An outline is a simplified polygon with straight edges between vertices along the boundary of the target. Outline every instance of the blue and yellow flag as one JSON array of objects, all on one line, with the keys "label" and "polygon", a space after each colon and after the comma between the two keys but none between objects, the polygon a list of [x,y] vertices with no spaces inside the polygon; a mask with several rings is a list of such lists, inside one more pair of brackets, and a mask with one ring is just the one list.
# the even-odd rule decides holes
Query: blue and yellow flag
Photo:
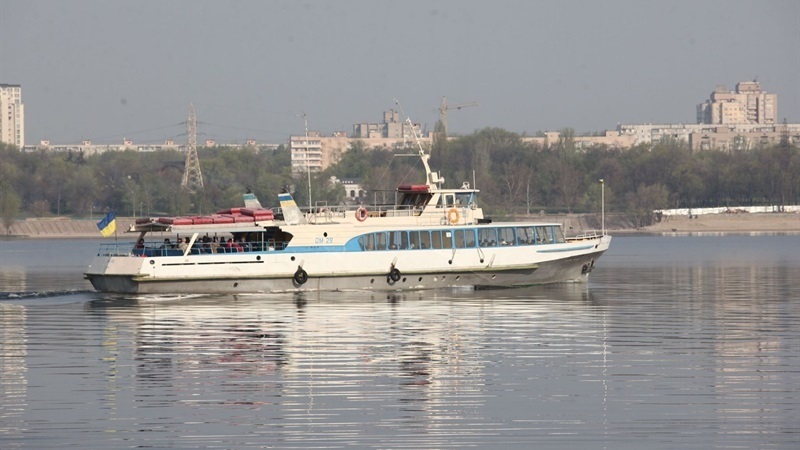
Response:
[{"label": "blue and yellow flag", "polygon": [[113,211],[110,211],[99,223],[98,221],[97,225],[103,237],[107,237],[115,233],[116,227],[115,215]]}]

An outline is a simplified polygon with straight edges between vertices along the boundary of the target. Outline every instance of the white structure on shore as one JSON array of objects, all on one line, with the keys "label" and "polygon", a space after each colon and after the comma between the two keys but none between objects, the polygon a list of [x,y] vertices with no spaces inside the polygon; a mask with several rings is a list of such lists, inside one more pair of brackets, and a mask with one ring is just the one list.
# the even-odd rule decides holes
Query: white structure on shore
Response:
[{"label": "white structure on shore", "polygon": [[800,205],[772,205],[768,206],[749,206],[727,207],[691,208],[681,208],[675,209],[655,210],[654,213],[659,213],[665,216],[676,216],[699,215],[715,214],[736,213],[800,213]]}]

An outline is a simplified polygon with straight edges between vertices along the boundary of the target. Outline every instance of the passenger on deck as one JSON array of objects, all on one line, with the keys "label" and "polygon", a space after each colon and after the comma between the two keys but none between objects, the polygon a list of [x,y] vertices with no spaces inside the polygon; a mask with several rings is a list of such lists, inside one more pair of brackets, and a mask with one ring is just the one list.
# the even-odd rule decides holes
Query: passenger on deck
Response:
[{"label": "passenger on deck", "polygon": [[135,247],[137,249],[144,249],[145,247],[145,243],[144,239],[139,239]]},{"label": "passenger on deck", "polygon": [[166,238],[165,237],[164,242],[160,248],[161,249],[173,249],[174,247],[171,242],[169,238]]},{"label": "passenger on deck", "polygon": [[214,236],[210,244],[211,252],[213,253],[217,253],[218,251],[219,246],[220,246],[217,236]]},{"label": "passenger on deck", "polygon": [[228,252],[242,252],[243,250],[241,246],[232,239],[234,238],[229,238],[226,244],[226,248]]},{"label": "passenger on deck", "polygon": [[190,240],[190,239],[191,238],[187,237],[186,238],[178,244],[178,249],[182,251],[184,251],[188,248]]}]

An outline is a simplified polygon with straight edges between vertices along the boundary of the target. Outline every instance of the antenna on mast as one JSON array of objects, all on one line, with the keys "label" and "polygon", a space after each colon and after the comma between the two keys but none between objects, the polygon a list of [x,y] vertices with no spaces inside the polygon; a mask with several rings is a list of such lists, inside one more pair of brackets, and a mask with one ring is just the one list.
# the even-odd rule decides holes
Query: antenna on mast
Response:
[{"label": "antenna on mast", "polygon": [[394,99],[395,103],[408,124],[419,150],[418,152],[426,172],[426,184],[429,186],[434,186],[437,188],[441,188],[441,184],[445,181],[438,173],[432,172],[428,163],[430,155],[426,154],[419,137],[410,118],[405,113],[402,107],[397,99]]},{"label": "antenna on mast", "polygon": [[308,178],[308,198],[309,208],[313,208],[312,195],[311,180],[311,176],[309,162],[309,153],[308,155],[310,145],[309,140],[307,116],[305,112],[301,112],[301,117],[303,118],[305,131],[305,154],[306,170]]}]

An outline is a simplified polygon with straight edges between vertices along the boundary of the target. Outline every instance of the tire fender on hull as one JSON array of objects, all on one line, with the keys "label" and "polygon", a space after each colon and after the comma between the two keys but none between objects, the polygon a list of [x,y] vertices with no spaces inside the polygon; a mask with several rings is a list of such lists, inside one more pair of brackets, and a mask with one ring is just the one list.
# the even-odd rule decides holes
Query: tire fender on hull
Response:
[{"label": "tire fender on hull", "polygon": [[305,284],[308,280],[308,274],[302,267],[298,266],[298,270],[294,273],[293,278],[294,282],[298,285],[302,285]]}]

